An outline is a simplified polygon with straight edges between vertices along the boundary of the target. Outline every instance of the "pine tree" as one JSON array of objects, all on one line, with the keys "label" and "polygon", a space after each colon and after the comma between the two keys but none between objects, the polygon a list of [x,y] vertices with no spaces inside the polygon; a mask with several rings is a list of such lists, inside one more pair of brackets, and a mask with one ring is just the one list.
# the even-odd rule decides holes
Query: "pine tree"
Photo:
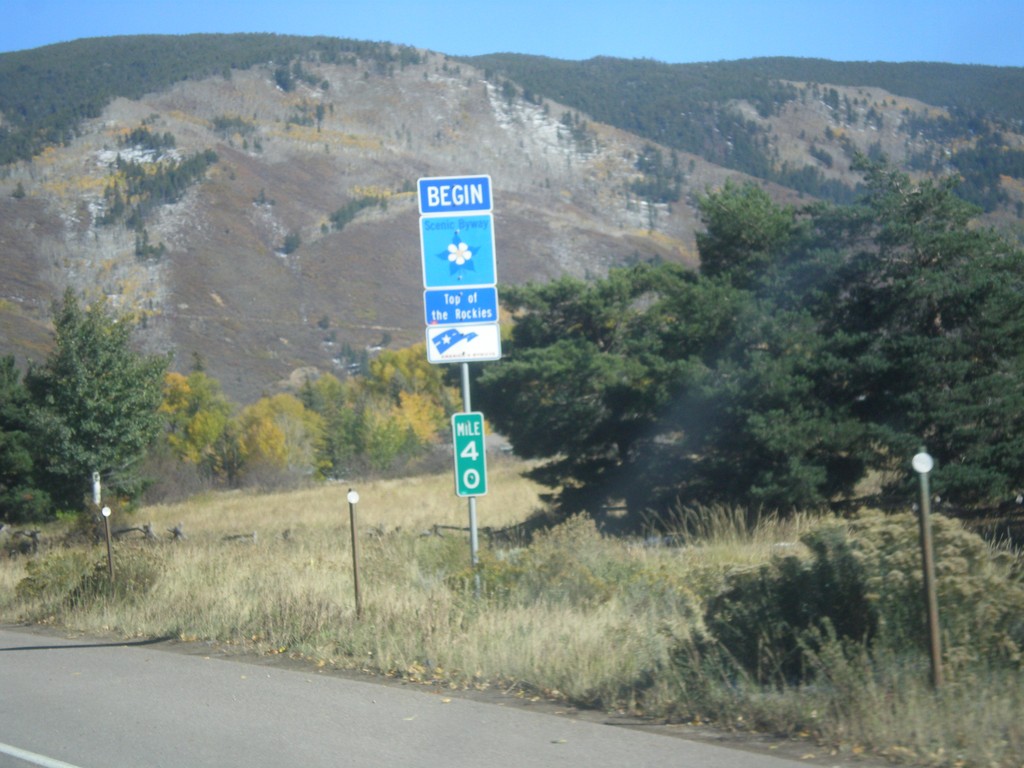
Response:
[{"label": "pine tree", "polygon": [[47,493],[36,486],[35,479],[35,453],[39,444],[34,438],[32,406],[13,357],[0,358],[0,520],[10,523],[41,519],[49,508],[50,501]]},{"label": "pine tree", "polygon": [[836,303],[832,332],[844,339],[852,366],[851,387],[857,395],[857,415],[877,425],[878,467],[887,470],[924,444],[937,460],[932,485],[939,494],[966,505],[995,501],[1017,494],[1024,480],[1024,309],[1024,253],[990,231],[971,225],[978,210],[955,195],[953,181],[912,183],[906,175],[880,166],[867,166],[869,192],[865,205],[846,215],[849,231],[870,232],[872,246],[853,251],[842,279],[844,288]]},{"label": "pine tree", "polygon": [[757,187],[728,185],[700,201],[706,230],[698,236],[702,262],[699,275],[666,265],[621,270],[591,284],[571,280],[506,288],[502,300],[517,318],[506,359],[480,374],[476,400],[521,456],[547,460],[530,474],[555,490],[562,512],[598,511],[607,503],[623,503],[649,523],[673,505],[723,503],[784,512],[827,505],[850,496],[871,469],[894,479],[884,490],[906,500],[914,494],[909,458],[924,444],[937,460],[931,486],[946,499],[962,506],[990,505],[1012,498],[1024,488],[1024,265],[1024,252],[972,221],[977,210],[955,196],[953,182],[916,182],[882,166],[865,166],[868,194],[858,206],[811,205],[797,211],[776,205]]},{"label": "pine tree", "polygon": [[54,304],[55,348],[43,366],[30,368],[25,381],[37,409],[38,427],[46,448],[41,468],[58,509],[79,510],[90,486],[92,472],[99,471],[112,495],[133,499],[143,490],[144,481],[138,474],[138,465],[162,426],[158,410],[161,403],[163,378],[168,362],[163,356],[141,356],[131,348],[132,321],[126,316],[113,315],[103,300],[83,309],[73,291],[68,289],[60,302]]}]

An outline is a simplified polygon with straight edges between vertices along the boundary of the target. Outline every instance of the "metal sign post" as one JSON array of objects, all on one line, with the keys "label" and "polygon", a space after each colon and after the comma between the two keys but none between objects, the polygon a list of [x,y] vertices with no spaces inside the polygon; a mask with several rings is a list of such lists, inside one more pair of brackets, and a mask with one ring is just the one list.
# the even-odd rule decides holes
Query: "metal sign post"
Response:
[{"label": "metal sign post", "polygon": [[[479,552],[477,522],[476,495],[469,495],[468,501],[471,565],[474,576],[474,592],[476,596],[480,596]],[[469,415],[471,411],[469,366],[464,362],[461,366],[461,379],[464,415]],[[482,414],[480,417],[481,427],[480,431],[481,435],[479,447],[481,457],[485,457],[485,448],[482,435]],[[457,441],[455,435],[455,416],[453,416],[453,445],[457,458],[458,452]],[[481,477],[486,491],[486,478],[485,465],[481,464]],[[456,457],[456,468],[457,486],[459,465]]]},{"label": "metal sign post", "polygon": [[356,520],[355,507],[359,500],[359,493],[353,489],[348,490],[347,497],[349,509],[352,549],[355,606],[357,619],[362,619],[363,615],[359,574],[359,551]]},{"label": "metal sign post", "polygon": [[[110,520],[111,510],[109,507],[103,507],[101,511],[104,522],[105,538],[107,554],[109,582],[113,585],[113,571]],[[99,508],[101,504],[102,495],[101,488],[101,474],[95,470],[92,474],[92,493],[94,505]]]},{"label": "metal sign post", "polygon": [[932,684],[936,689],[943,684],[943,675],[941,657],[941,646],[934,558],[930,519],[930,497],[928,477],[934,465],[932,457],[923,450],[914,456],[912,462],[913,469],[920,475],[920,538],[922,554],[924,592],[927,606],[930,646]]},{"label": "metal sign post", "polygon": [[113,569],[112,558],[111,535],[110,522],[111,508],[104,506],[101,513],[104,519],[105,527],[105,532],[108,566],[108,574],[111,584],[113,584]]}]

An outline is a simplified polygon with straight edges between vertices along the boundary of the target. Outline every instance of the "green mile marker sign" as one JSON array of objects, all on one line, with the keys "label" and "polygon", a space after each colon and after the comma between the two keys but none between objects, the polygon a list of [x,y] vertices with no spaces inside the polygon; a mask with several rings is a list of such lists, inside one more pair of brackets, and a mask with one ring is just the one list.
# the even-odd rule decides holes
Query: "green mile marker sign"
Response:
[{"label": "green mile marker sign", "polygon": [[486,459],[484,439],[484,416],[479,412],[453,414],[452,422],[456,485],[456,492],[459,497],[485,495],[487,491],[486,466]]}]

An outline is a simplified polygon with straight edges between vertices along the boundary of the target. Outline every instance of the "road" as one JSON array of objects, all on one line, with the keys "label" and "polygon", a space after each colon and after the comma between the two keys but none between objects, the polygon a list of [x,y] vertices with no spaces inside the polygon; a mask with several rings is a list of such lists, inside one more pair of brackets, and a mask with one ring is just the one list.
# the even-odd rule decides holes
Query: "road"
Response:
[{"label": "road", "polygon": [[597,722],[451,696],[414,686],[387,685],[300,669],[226,660],[199,645],[188,652],[169,652],[162,643],[129,644],[69,638],[16,629],[0,629],[0,768],[69,768],[226,767],[415,766],[419,768],[585,766],[589,768],[632,766],[698,766],[702,768],[791,768],[804,763]]}]

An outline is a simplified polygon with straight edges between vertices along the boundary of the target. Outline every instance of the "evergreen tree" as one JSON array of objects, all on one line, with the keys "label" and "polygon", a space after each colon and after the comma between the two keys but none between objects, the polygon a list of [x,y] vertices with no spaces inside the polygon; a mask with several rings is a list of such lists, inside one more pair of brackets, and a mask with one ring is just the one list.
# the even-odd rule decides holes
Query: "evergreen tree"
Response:
[{"label": "evergreen tree", "polygon": [[139,355],[131,347],[132,320],[112,314],[103,300],[83,309],[73,291],[68,288],[61,302],[54,303],[55,349],[43,366],[30,368],[25,381],[37,410],[38,427],[45,450],[40,467],[55,504],[61,509],[78,510],[90,486],[92,471],[100,472],[111,495],[134,499],[143,489],[144,482],[137,472],[138,464],[162,426],[158,411],[162,397],[162,383],[168,360],[164,357]]},{"label": "evergreen tree", "polygon": [[841,207],[814,204],[799,211],[776,205],[757,187],[730,185],[702,199],[701,272],[693,275],[667,265],[618,271],[591,285],[572,280],[506,289],[502,298],[517,318],[506,359],[481,373],[477,398],[498,430],[509,436],[518,454],[548,460],[531,474],[557,491],[561,510],[599,512],[603,505],[626,503],[634,516],[666,510],[679,503],[726,503],[785,512],[826,505],[852,495],[858,482],[873,468],[897,479],[885,490],[913,498],[909,460],[922,444],[938,459],[932,488],[963,506],[997,503],[1021,491],[1024,479],[1024,253],[971,221],[976,210],[954,195],[952,182],[914,184],[902,173],[866,164],[868,194],[859,206]]},{"label": "evergreen tree", "polygon": [[924,444],[939,463],[931,483],[938,493],[965,504],[997,500],[1018,492],[1024,479],[1024,308],[1024,254],[990,231],[971,226],[976,209],[954,195],[954,181],[911,183],[906,175],[881,166],[868,166],[869,193],[864,206],[841,213],[846,230],[870,235],[850,254],[829,331],[840,340],[851,368],[850,385],[859,418],[878,425],[876,466],[889,470]]},{"label": "evergreen tree", "polygon": [[720,192],[704,196],[699,202],[705,231],[696,236],[701,259],[701,274],[712,277],[722,275],[737,287],[752,287],[778,258],[781,251],[788,247],[795,228],[794,210],[787,208],[781,208],[774,203],[766,192],[753,184],[739,186],[729,181]]},{"label": "evergreen tree", "polygon": [[[607,279],[591,284],[569,278],[538,286],[511,286],[503,291],[503,301],[518,317],[506,359],[498,366],[487,366],[481,375],[476,397],[497,430],[508,436],[521,457],[550,459],[531,473],[535,479],[552,487],[562,487],[560,502],[565,510],[592,509],[623,498],[639,504],[657,491],[643,486],[648,475],[636,461],[659,436],[659,416],[678,387],[694,375],[703,331],[712,335],[718,319],[713,316],[728,305],[728,300],[703,306],[692,293],[694,280],[677,265],[641,266],[614,272]],[[673,337],[665,328],[675,320],[669,297],[692,297],[693,337]],[[666,477],[659,479],[656,488],[663,488]]]},{"label": "evergreen tree", "polygon": [[13,357],[0,358],[0,520],[9,523],[41,519],[49,508],[49,496],[37,487],[35,480],[35,453],[38,448],[38,441],[34,440],[32,407],[28,392],[23,385]]},{"label": "evergreen tree", "polygon": [[365,441],[364,426],[359,420],[355,411],[348,402],[348,391],[345,385],[331,374],[326,374],[313,381],[307,380],[300,391],[299,397],[307,409],[319,415],[323,423],[323,438],[319,460],[323,467],[323,475],[333,478],[343,478],[352,471],[357,453]]}]

